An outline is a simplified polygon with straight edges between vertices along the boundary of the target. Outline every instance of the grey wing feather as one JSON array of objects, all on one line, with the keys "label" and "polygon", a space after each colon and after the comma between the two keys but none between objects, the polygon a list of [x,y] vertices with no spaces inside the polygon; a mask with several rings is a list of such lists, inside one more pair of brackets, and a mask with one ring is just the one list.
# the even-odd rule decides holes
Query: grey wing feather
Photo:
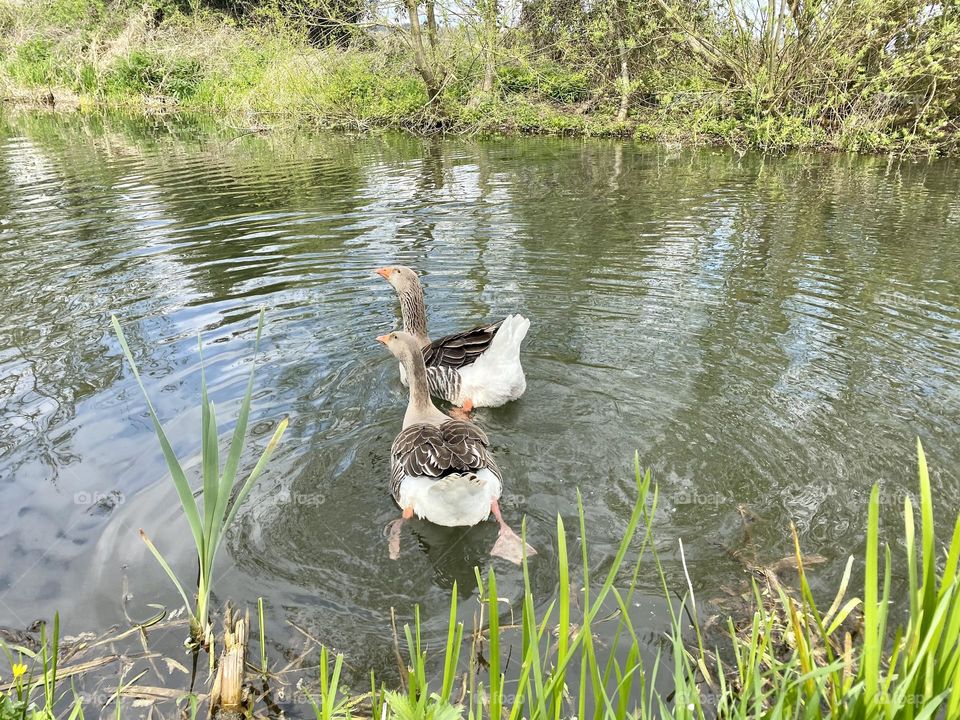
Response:
[{"label": "grey wing feather", "polygon": [[461,377],[458,369],[446,366],[429,366],[427,369],[427,377],[431,395],[453,403],[457,402],[460,393],[461,383]]},{"label": "grey wing feather", "polygon": [[476,471],[485,468],[489,469],[500,479],[500,470],[493,461],[488,451],[489,441],[485,433],[472,423],[451,419],[439,426],[424,424],[412,425],[400,432],[394,441],[391,451],[391,462],[392,474],[391,491],[396,500],[399,495],[399,487],[404,476],[424,476],[438,478],[451,473]]},{"label": "grey wing feather", "polygon": [[499,322],[474,328],[470,330],[445,336],[435,340],[423,349],[424,360],[427,366],[441,366],[455,368],[460,368],[474,363],[489,347],[494,337],[502,324],[503,320]]}]

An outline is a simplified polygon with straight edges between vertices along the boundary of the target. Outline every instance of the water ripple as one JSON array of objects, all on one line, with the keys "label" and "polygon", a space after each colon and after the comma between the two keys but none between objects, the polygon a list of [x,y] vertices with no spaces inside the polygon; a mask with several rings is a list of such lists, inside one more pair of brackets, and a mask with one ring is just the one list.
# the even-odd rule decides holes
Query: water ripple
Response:
[{"label": "water ripple", "polygon": [[[943,508],[960,505],[956,432],[960,409],[960,293],[956,167],[946,163],[888,168],[886,162],[835,157],[739,158],[712,149],[670,154],[619,143],[525,140],[495,143],[325,136],[226,139],[190,130],[88,128],[27,116],[0,126],[0,303],[0,482],[19,515],[0,535],[14,552],[0,578],[0,624],[19,625],[57,609],[81,630],[115,622],[121,575],[135,573],[140,603],[176,599],[133,533],[145,526],[179,571],[193,572],[182,520],[138,392],[107,323],[117,313],[175,448],[195,462],[199,448],[197,333],[202,333],[210,390],[227,437],[248,374],[258,309],[268,309],[252,416],[252,446],[263,447],[281,416],[292,422],[273,463],[240,513],[218,592],[244,603],[264,594],[274,608],[337,645],[361,655],[387,632],[390,607],[440,610],[455,579],[462,594],[472,593],[472,564],[488,565],[492,527],[450,531],[418,524],[406,533],[401,561],[388,560],[382,530],[397,512],[385,488],[387,451],[403,414],[404,391],[375,336],[398,325],[393,295],[371,269],[399,261],[422,271],[434,335],[519,310],[534,320],[524,353],[529,389],[521,402],[478,413],[507,477],[506,514],[515,523],[526,513],[532,542],[541,550],[533,579],[548,597],[557,582],[550,567],[556,511],[574,528],[575,490],[582,489],[593,551],[601,559],[614,552],[632,501],[631,454],[655,469],[664,509],[657,536],[669,573],[678,574],[673,538],[684,536],[695,583],[708,589],[728,580],[743,533],[738,505],[760,517],[751,540],[769,560],[791,552],[785,529],[794,520],[808,550],[828,557],[823,576],[834,579],[859,541],[865,500],[875,480],[891,499],[913,488],[912,437],[924,437]],[[519,598],[519,576],[504,568],[503,596]],[[899,507],[892,500],[883,510],[895,522]]]}]

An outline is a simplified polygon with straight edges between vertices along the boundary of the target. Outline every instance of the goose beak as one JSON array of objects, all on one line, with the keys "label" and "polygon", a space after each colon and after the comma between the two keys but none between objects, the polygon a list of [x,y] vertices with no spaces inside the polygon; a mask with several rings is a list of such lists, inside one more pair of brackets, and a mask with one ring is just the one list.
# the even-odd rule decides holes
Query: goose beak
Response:
[{"label": "goose beak", "polygon": [[386,267],[382,267],[375,270],[375,273],[381,276],[385,279],[389,279],[390,268]]},{"label": "goose beak", "polygon": [[388,340],[388,336],[389,335],[385,334],[383,335],[375,337],[377,341],[385,345],[386,345]]}]

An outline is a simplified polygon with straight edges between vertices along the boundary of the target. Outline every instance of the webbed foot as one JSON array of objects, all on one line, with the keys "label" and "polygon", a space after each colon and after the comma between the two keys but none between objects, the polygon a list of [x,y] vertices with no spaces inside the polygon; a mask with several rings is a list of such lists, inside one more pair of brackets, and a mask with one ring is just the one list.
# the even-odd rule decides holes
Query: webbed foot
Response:
[{"label": "webbed foot", "polygon": [[400,553],[400,547],[401,531],[405,518],[398,518],[389,522],[385,528],[384,533],[388,540],[388,555],[391,560],[398,560]]},{"label": "webbed foot", "polygon": [[521,565],[524,555],[524,550],[527,557],[536,555],[537,551],[506,525],[502,525],[497,540],[490,552],[491,555],[505,559],[517,565]]}]

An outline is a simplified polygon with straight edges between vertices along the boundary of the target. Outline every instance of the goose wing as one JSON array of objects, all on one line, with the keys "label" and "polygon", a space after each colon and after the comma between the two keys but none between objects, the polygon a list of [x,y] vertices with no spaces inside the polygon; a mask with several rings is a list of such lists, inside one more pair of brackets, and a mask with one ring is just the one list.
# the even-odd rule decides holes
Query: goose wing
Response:
[{"label": "goose wing", "polygon": [[473,363],[488,349],[503,320],[495,323],[474,328],[470,330],[441,337],[423,349],[424,360],[427,366],[445,366],[455,368],[460,368]]},{"label": "goose wing", "polygon": [[488,453],[489,440],[484,432],[472,423],[458,420],[450,420],[438,426],[427,424],[416,424],[404,429],[395,439],[391,451],[392,479],[391,490],[395,498],[398,496],[400,484],[405,476],[422,476],[438,478],[457,472],[469,472],[487,468],[500,478],[500,471]]}]

